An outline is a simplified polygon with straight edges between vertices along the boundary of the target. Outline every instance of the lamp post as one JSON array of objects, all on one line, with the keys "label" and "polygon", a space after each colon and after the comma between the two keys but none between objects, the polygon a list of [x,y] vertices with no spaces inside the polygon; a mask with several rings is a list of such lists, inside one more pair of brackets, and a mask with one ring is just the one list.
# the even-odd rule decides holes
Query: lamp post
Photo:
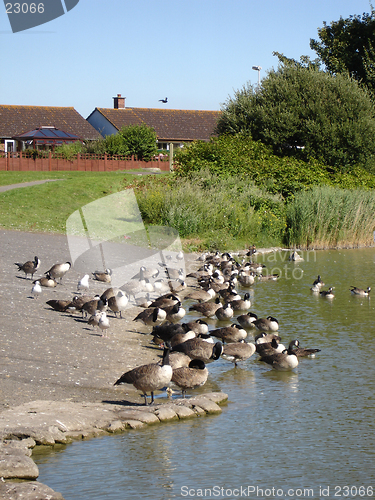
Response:
[{"label": "lamp post", "polygon": [[260,72],[262,68],[261,66],[252,66],[252,69],[256,71],[258,71],[258,89],[260,85]]}]

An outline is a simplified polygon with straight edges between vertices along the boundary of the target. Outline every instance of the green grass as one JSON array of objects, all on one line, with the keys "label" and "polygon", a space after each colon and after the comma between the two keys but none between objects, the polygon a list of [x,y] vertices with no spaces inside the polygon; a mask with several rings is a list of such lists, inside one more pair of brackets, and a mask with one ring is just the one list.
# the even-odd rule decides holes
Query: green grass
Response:
[{"label": "green grass", "polygon": [[114,172],[0,172],[0,186],[46,179],[62,179],[56,181],[29,187],[25,187],[0,193],[0,226],[5,229],[65,234],[66,230],[66,220],[74,211],[93,201],[124,189],[129,184],[140,177],[135,173],[130,174],[119,171]]}]

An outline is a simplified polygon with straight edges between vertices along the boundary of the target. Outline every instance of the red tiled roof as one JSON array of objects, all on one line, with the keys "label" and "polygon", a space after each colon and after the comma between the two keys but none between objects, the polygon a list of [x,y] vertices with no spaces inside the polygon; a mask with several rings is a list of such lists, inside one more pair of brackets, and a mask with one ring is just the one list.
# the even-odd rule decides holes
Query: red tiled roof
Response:
[{"label": "red tiled roof", "polygon": [[153,127],[157,135],[159,141],[184,141],[203,140],[207,141],[213,136],[217,121],[221,113],[220,111],[177,110],[173,110],[146,108],[128,108],[121,109],[101,108],[96,108],[115,128],[120,129],[125,126],[144,123],[148,126]]},{"label": "red tiled roof", "polygon": [[23,133],[42,126],[52,126],[64,131],[81,137],[85,140],[93,140],[102,138],[98,131],[89,123],[72,107],[25,106],[19,105],[0,105],[0,138],[11,138],[22,134]]}]

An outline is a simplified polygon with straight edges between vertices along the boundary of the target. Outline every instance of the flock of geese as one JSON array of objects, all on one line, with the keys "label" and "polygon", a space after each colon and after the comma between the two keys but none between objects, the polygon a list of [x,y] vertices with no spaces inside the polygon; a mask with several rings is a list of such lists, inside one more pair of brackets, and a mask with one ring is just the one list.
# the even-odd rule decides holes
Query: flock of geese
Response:
[{"label": "flock of geese", "polygon": [[[260,318],[250,310],[251,304],[249,290],[256,280],[265,281],[275,281],[279,276],[262,274],[265,266],[252,261],[252,256],[257,252],[254,245],[246,255],[251,258],[240,263],[229,253],[206,253],[197,258],[202,266],[185,277],[182,268],[175,268],[162,264],[155,268],[141,267],[139,272],[120,288],[109,287],[100,295],[93,297],[85,293],[89,290],[90,274],[86,274],[77,282],[77,292],[71,300],[47,300],[47,304],[58,312],[79,312],[93,328],[98,327],[103,337],[108,337],[107,332],[110,326],[108,314],[112,312],[114,317],[123,318],[123,313],[131,302],[143,309],[132,321],[141,322],[149,328],[153,343],[164,349],[161,362],[142,365],[126,372],[113,385],[131,384],[143,394],[146,406],[149,393],[153,403],[154,391],[166,388],[170,396],[173,386],[179,387],[184,398],[187,391],[205,384],[208,377],[207,365],[221,357],[237,365],[247,360],[256,353],[259,359],[277,370],[292,370],[297,367],[301,357],[314,357],[320,349],[303,348],[297,339],[293,340],[286,347],[278,334],[279,324],[277,319],[271,316]],[[33,281],[32,294],[36,299],[41,295],[43,287],[55,288],[71,268],[71,262],[55,264],[39,278]],[[14,264],[33,280],[35,273],[40,269],[40,260],[36,255],[34,260]],[[333,287],[323,290],[324,284],[319,274],[311,288],[312,292],[331,300],[334,296]],[[111,283],[111,270],[92,272],[93,279],[107,284]],[[351,294],[366,296],[370,295],[371,287],[364,289],[350,286]],[[200,318],[186,323],[182,322],[187,309]],[[187,290],[185,278],[195,280]],[[181,251],[176,257],[177,263],[184,258]],[[243,295],[238,294],[237,287],[244,291]],[[254,342],[249,341],[249,337],[254,337]]]},{"label": "flock of geese", "polygon": [[[257,281],[275,281],[279,276],[263,274],[265,266],[252,261],[257,249],[253,246],[248,251],[244,260],[240,263],[229,253],[205,253],[198,257],[198,270],[185,276],[182,268],[169,267],[163,263],[154,268],[141,267],[138,273],[120,288],[109,287],[100,295],[94,297],[88,294],[90,275],[86,274],[77,282],[77,291],[71,300],[49,300],[45,303],[58,312],[79,312],[93,328],[98,327],[103,337],[107,337],[110,326],[109,316],[111,311],[114,317],[122,318],[125,310],[132,303],[143,309],[132,321],[144,323],[148,328],[153,342],[163,348],[163,356],[160,362],[138,366],[121,375],[114,385],[131,384],[143,394],[146,406],[149,393],[153,403],[155,390],[167,389],[169,395],[173,392],[171,386],[180,388],[184,398],[187,391],[205,384],[208,377],[207,365],[221,357],[237,366],[257,353],[260,360],[277,370],[292,370],[298,366],[299,358],[308,356],[312,357],[321,350],[302,348],[298,340],[293,340],[286,346],[282,344],[278,331],[279,325],[278,320],[270,315],[262,319],[250,310],[251,305],[249,289]],[[32,294],[36,299],[41,295],[43,287],[52,288],[62,283],[63,277],[71,268],[71,262],[54,264],[43,276],[33,281]],[[18,271],[24,271],[26,279],[30,274],[32,281],[40,266],[40,259],[36,256],[34,260],[16,264]],[[321,290],[324,285],[319,275],[311,290],[328,298],[333,297],[332,287],[327,291]],[[111,270],[92,272],[93,279],[111,285]],[[182,322],[187,310],[200,317],[194,321]],[[371,289],[363,290],[352,287],[352,293],[367,295]],[[185,258],[180,251],[175,257],[175,264]],[[188,277],[193,283],[188,289],[185,281]],[[242,290],[243,296],[238,293],[236,287]],[[170,256],[169,264],[174,265]]]}]

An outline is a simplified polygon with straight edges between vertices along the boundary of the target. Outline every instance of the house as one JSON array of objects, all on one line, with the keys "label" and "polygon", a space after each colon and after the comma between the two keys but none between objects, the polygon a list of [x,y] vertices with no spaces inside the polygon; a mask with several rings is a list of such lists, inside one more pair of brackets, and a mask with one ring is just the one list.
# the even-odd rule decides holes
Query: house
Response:
[{"label": "house", "polygon": [[25,141],[22,141],[22,135],[31,131],[53,129],[64,132],[65,136],[72,135],[76,136],[85,141],[101,139],[103,137],[72,107],[23,106],[21,105],[0,105],[0,151],[16,151],[24,148]]},{"label": "house", "polygon": [[206,111],[150,108],[134,108],[125,106],[125,98],[119,94],[114,98],[114,108],[97,108],[88,116],[87,121],[99,132],[105,137],[105,136],[117,133],[122,128],[130,125],[143,124],[151,127],[155,130],[158,140],[158,149],[169,149],[170,143],[177,147],[181,147],[183,143],[190,142],[197,140],[209,141],[215,133],[216,124],[221,112],[219,111]]}]

